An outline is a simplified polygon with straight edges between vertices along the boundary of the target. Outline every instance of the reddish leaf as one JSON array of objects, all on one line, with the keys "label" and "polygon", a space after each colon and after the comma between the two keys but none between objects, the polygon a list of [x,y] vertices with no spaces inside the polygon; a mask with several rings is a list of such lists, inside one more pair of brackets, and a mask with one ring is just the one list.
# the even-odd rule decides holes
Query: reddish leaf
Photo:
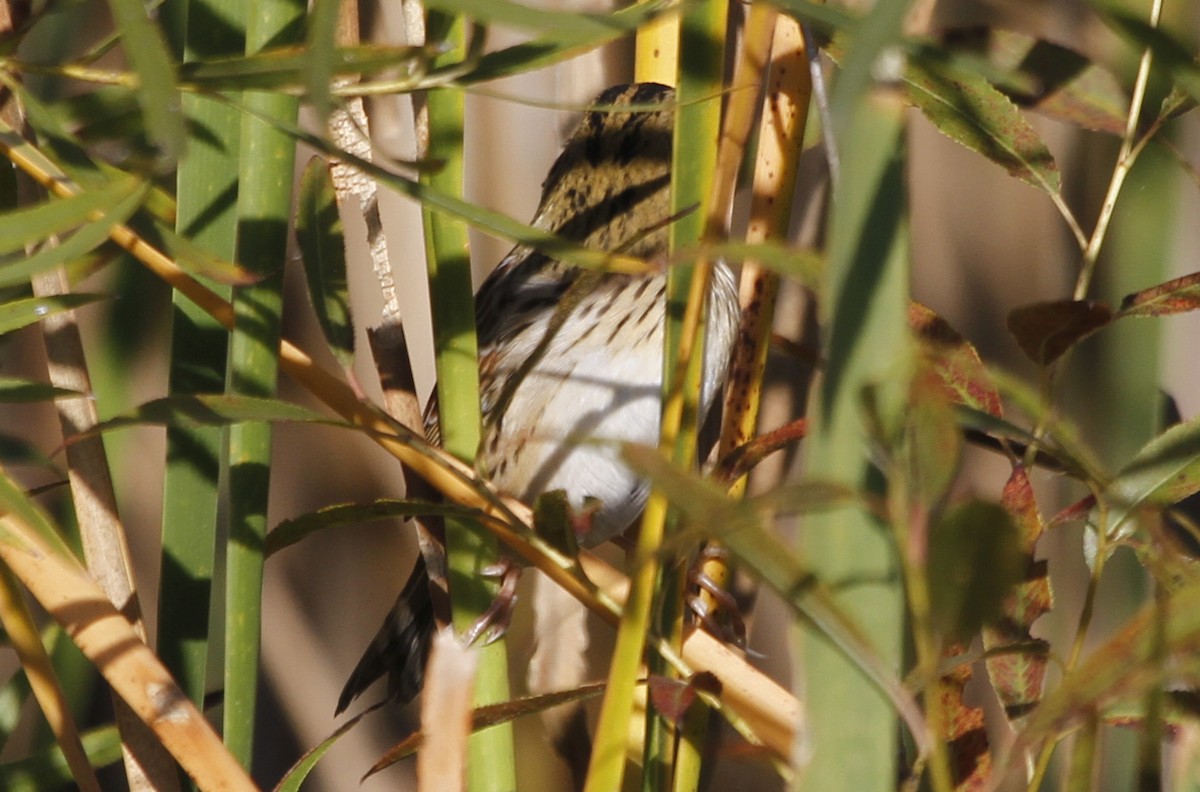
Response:
[{"label": "reddish leaf", "polygon": [[966,405],[998,417],[1002,417],[1001,400],[975,348],[948,323],[936,313],[920,303],[912,302],[909,307],[908,322],[921,344],[924,354],[940,378],[947,398],[953,403]]},{"label": "reddish leaf", "polygon": [[1012,68],[1016,78],[1030,86],[1027,90],[1006,89],[1009,95],[1018,105],[1032,109],[1041,114],[1087,129],[1118,136],[1124,133],[1129,100],[1117,79],[1107,70],[1090,61],[1083,55],[1059,44],[1033,38],[1018,32],[993,30],[990,38],[992,55],[1002,68]]},{"label": "reddish leaf", "polygon": [[1096,500],[1094,495],[1089,495],[1062,510],[1052,518],[1046,527],[1047,531],[1058,528],[1070,523],[1086,519],[1095,507]]},{"label": "reddish leaf", "polygon": [[1154,287],[1130,294],[1124,297],[1121,303],[1118,316],[1152,317],[1170,315],[1200,309],[1200,271],[1177,278]]},{"label": "reddish leaf", "polygon": [[1026,573],[1024,580],[1014,589],[1004,607],[1004,616],[994,624],[984,628],[982,634],[984,646],[988,651],[1019,645],[1028,649],[987,658],[986,667],[994,689],[1009,718],[1016,719],[1028,712],[1041,698],[1046,668],[1046,643],[1031,636],[1031,628],[1037,619],[1053,607],[1052,593],[1045,563],[1035,560],[1036,544],[1044,529],[1027,473],[1023,467],[1016,466],[1004,489],[1001,502],[1018,524],[1022,549],[1025,555]]},{"label": "reddish leaf", "polygon": [[698,691],[720,694],[720,683],[712,674],[705,672],[696,675],[686,682],[659,676],[653,676],[648,679],[648,693],[650,702],[658,713],[674,723],[677,727],[681,725],[687,712],[696,700]]},{"label": "reddish leaf", "polygon": [[1014,309],[1008,316],[1008,327],[1022,349],[1031,360],[1040,365],[1049,365],[1079,341],[1109,323],[1113,319],[1111,310],[1106,305],[1089,301],[1062,300],[1035,303]]},{"label": "reddish leaf", "polygon": [[945,738],[950,752],[951,768],[954,787],[958,792],[968,792],[985,788],[990,780],[992,765],[983,709],[966,705],[963,693],[973,674],[970,664],[963,663],[942,678],[940,691],[941,707],[946,726]]}]

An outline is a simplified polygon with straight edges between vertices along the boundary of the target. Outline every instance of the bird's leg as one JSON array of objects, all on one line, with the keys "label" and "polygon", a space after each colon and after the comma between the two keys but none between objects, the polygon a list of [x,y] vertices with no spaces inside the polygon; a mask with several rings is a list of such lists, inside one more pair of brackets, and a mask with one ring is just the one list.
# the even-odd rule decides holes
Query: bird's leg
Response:
[{"label": "bird's leg", "polygon": [[[729,552],[722,546],[707,545],[701,549],[691,571],[690,581],[696,590],[688,595],[688,606],[704,629],[714,636],[742,649],[746,650],[746,628],[736,599],[730,592],[716,583],[704,570],[704,563],[711,559],[726,559]],[[711,601],[707,598],[702,594],[707,594]]]},{"label": "bird's leg", "polygon": [[471,645],[481,640],[483,646],[489,645],[503,636],[508,629],[517,600],[516,589],[522,570],[521,566],[510,558],[504,558],[480,571],[486,577],[500,580],[500,588],[489,607],[479,616],[463,635],[464,644]]}]

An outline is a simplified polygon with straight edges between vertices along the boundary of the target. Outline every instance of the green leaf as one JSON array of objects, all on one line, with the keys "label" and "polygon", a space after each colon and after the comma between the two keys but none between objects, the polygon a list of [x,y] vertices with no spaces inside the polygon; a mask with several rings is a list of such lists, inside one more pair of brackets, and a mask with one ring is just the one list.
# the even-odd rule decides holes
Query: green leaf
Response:
[{"label": "green leaf", "polygon": [[[102,187],[85,191],[68,198],[51,198],[33,206],[0,214],[0,253],[9,254],[19,251],[23,260],[26,247],[65,233],[93,220],[96,214],[135,195],[142,196],[145,192],[145,184],[139,179],[128,177]],[[6,262],[0,271],[8,269],[11,264]]]},{"label": "green leaf", "polygon": [[977,500],[973,500],[951,509],[930,528],[927,571],[934,625],[947,640],[967,641],[985,623],[1000,614],[1006,595],[1019,579],[1023,570],[1023,561],[1017,529],[1008,512],[998,504]]},{"label": "green leaf", "polygon": [[1200,309],[1200,272],[1183,276],[1150,288],[1126,295],[1121,302],[1117,317],[1146,317],[1165,316]]},{"label": "green leaf", "polygon": [[[71,787],[74,780],[60,747],[54,746],[47,749],[20,759],[0,764],[0,787],[9,792],[28,792]],[[115,725],[108,725],[89,730],[82,735],[82,744],[89,761],[94,768],[102,768],[120,761],[122,756],[120,735]]]},{"label": "green leaf", "polygon": [[304,265],[310,299],[327,342],[341,365],[347,369],[353,366],[355,339],[347,281],[345,240],[332,177],[328,164],[322,159],[314,157],[309,162],[302,176],[295,229]]},{"label": "green leaf", "polygon": [[[0,266],[0,287],[27,282],[32,275],[80,259],[107,242],[114,227],[128,220],[143,203],[148,193],[148,185],[142,184],[140,188],[95,211],[102,212],[99,218],[83,226],[56,245],[44,245],[34,255]],[[71,201],[103,190],[85,192],[60,202]]]},{"label": "green leaf", "polygon": [[1133,528],[1126,528],[1125,524],[1134,519],[1143,507],[1164,508],[1200,491],[1200,416],[1171,427],[1145,445],[1119,473],[1106,489],[1105,498],[1110,504],[1108,529],[1111,536],[1119,536],[1133,532]]},{"label": "green leaf", "polygon": [[350,524],[359,524],[377,520],[434,515],[478,519],[481,513],[477,510],[463,507],[454,504],[409,500],[380,499],[369,503],[351,503],[328,506],[298,517],[282,521],[268,533],[265,553],[269,556],[300,541],[309,535],[325,529]]},{"label": "green leaf", "polygon": [[1010,174],[1049,194],[1057,195],[1061,188],[1061,178],[1052,154],[1012,101],[981,76],[936,58],[916,56],[910,59],[904,81],[910,101],[946,136],[1006,169]]},{"label": "green leaf", "polygon": [[176,69],[165,40],[156,24],[150,19],[146,5],[140,0],[110,0],[110,6],[122,40],[122,48],[128,61],[138,76],[138,97],[146,122],[146,128],[150,136],[168,158],[174,160],[182,153],[186,140],[186,130],[176,83]]},{"label": "green leaf", "polygon": [[303,80],[310,105],[317,116],[317,124],[323,128],[333,107],[331,90],[335,79],[335,49],[337,38],[340,0],[313,0],[309,15],[305,49],[306,61],[303,70]]},{"label": "green leaf", "polygon": [[76,391],[56,387],[35,381],[4,377],[0,377],[0,403],[25,403],[51,400],[56,398],[73,397],[79,397],[85,395]]},{"label": "green leaf", "polygon": [[[299,93],[308,91],[313,67],[313,52],[305,46],[273,47],[253,54],[191,62],[180,67],[180,81],[185,87],[207,91],[263,90]],[[328,67],[331,78],[367,75],[396,70],[404,74],[423,74],[434,53],[429,47],[388,46],[374,43],[334,48],[327,53]]]},{"label": "green leaf", "polygon": [[942,501],[958,473],[962,448],[962,436],[938,375],[930,369],[919,369],[912,380],[907,418],[903,425],[904,432],[903,451],[907,466],[906,476],[913,498],[928,510],[936,508]]},{"label": "green leaf", "polygon": [[366,716],[384,704],[380,703],[373,706],[350,719],[330,735],[304,754],[284,775],[272,792],[299,792],[304,782],[320,760],[339,740],[353,728]]},{"label": "green leaf", "polygon": [[79,293],[51,296],[26,298],[0,305],[0,335],[27,326],[49,316],[103,299],[107,299],[108,295]]},{"label": "green leaf", "polygon": [[1169,33],[1161,28],[1149,24],[1147,20],[1109,3],[1105,3],[1099,8],[1101,20],[1119,34],[1141,49],[1149,50],[1153,54],[1155,67],[1169,71],[1178,88],[1189,95],[1195,101],[1200,102],[1200,66],[1196,61],[1196,55],[1192,48],[1177,40]]},{"label": "green leaf", "polygon": [[1058,686],[1046,695],[1033,713],[1012,749],[1015,755],[1038,745],[1049,736],[1067,731],[1078,718],[1091,715],[1111,701],[1142,697],[1151,687],[1163,684],[1163,657],[1167,656],[1167,667],[1182,678],[1194,678],[1196,653],[1200,645],[1200,585],[1193,584],[1176,592],[1172,597],[1164,620],[1159,604],[1150,602],[1114,636],[1095,648],[1087,659],[1067,675]]},{"label": "green leaf", "polygon": [[247,422],[306,422],[348,427],[345,423],[333,420],[306,408],[276,399],[244,396],[209,395],[192,395],[157,399],[141,405],[130,413],[106,420],[93,427],[92,432],[102,432],[133,426],[149,424],[190,427],[199,426],[225,426]]},{"label": "green leaf", "polygon": [[1009,313],[1007,324],[1009,329],[1026,355],[1034,362],[1043,366],[1051,364],[1080,341],[1111,322],[1113,316],[1111,310],[1105,305],[1091,301],[1077,300],[1060,300],[1034,303],[1016,308]]}]

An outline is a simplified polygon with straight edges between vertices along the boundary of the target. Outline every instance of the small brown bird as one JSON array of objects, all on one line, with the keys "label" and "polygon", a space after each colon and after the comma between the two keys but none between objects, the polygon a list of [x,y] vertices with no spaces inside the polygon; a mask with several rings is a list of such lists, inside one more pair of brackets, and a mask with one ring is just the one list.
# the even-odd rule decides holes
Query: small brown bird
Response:
[{"label": "small brown bird", "polygon": [[[648,486],[620,461],[618,442],[657,443],[660,425],[666,276],[661,273],[636,275],[585,271],[525,246],[514,247],[482,285],[477,297],[483,435],[478,461],[498,488],[528,503],[544,492],[563,490],[574,509],[595,505],[588,532],[578,538],[582,546],[594,546],[625,532],[644,506]],[[612,87],[596,97],[595,108],[585,114],[547,176],[533,226],[589,248],[663,262],[668,250],[674,92],[663,84],[643,83]],[[339,713],[381,675],[389,674],[388,695],[407,701],[419,691],[433,620],[425,565],[419,562],[404,591],[348,681],[337,704]],[[732,272],[722,263],[714,271],[708,300],[701,405],[703,415],[714,404],[723,384],[738,323],[737,292]]]}]

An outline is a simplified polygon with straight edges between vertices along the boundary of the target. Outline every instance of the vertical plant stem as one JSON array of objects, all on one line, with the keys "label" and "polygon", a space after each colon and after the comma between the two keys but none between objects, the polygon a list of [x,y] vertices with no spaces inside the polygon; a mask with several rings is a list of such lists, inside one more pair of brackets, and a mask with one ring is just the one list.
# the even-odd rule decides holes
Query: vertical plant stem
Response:
[{"label": "vertical plant stem", "polygon": [[[470,465],[478,450],[481,428],[475,316],[467,233],[463,224],[425,207],[423,212],[438,381],[438,402],[443,448]],[[482,574],[484,569],[496,562],[498,547],[493,537],[463,521],[446,520],[447,565],[454,625],[463,633],[489,608],[498,588]],[[423,177],[424,182],[450,195],[462,196],[464,187],[463,137],[465,106],[461,91],[436,91],[427,97],[429,138],[428,158],[441,164],[437,170]],[[473,792],[516,789],[514,744],[511,726],[506,724],[473,734],[469,744],[468,787]],[[477,707],[509,699],[506,644],[502,639],[481,648],[474,698]],[[431,12],[427,23],[429,39],[447,43],[446,58],[462,58],[467,49],[465,19]]]},{"label": "vertical plant stem", "polygon": [[[1141,146],[1135,146],[1152,60],[1152,51],[1146,48],[1141,57],[1120,148],[1107,191],[1103,201],[1098,219],[1085,249],[1083,261],[1074,292],[1074,299],[1081,300],[1087,296],[1111,218],[1126,178],[1141,150]],[[1152,27],[1157,27],[1162,14],[1162,0],[1153,0],[1149,22]]]},{"label": "vertical plant stem", "polygon": [[[161,578],[159,596],[158,654],[191,700],[200,706],[207,689],[212,585],[216,552],[222,429],[213,427],[168,427],[163,501]],[[176,230],[213,255],[232,260],[236,254],[239,115],[232,106],[184,92],[181,110],[193,125],[210,133],[191,137],[177,172]],[[224,385],[228,339],[226,330],[213,318],[176,290],[172,296],[170,394],[222,393]],[[162,15],[168,37],[177,56],[188,62],[201,53],[235,55],[245,50],[242,0],[187,0],[164,4]],[[224,20],[226,25],[188,25],[192,5],[206,17]],[[227,299],[231,290],[217,284],[208,285]]]},{"label": "vertical plant stem", "polygon": [[[806,456],[809,475],[864,490],[880,488],[873,483],[869,434],[862,401],[865,388],[872,388],[885,428],[902,418],[912,357],[906,321],[909,298],[908,225],[902,157],[904,110],[901,98],[886,88],[863,93],[856,104],[841,104],[854,109],[838,128],[846,131],[840,146],[845,154],[841,180],[836,187],[823,311],[825,372],[815,391]],[[889,701],[824,639],[806,630],[802,637],[802,659],[796,672],[803,678],[810,711],[812,761],[803,774],[804,788],[864,792],[896,788],[896,718]],[[874,519],[857,510],[843,509],[806,520],[805,553],[821,582],[838,592],[837,602],[872,642],[882,661],[899,670],[903,643],[904,597],[892,538]],[[898,28],[902,10],[881,3],[875,13],[889,12],[894,18],[870,21]],[[875,59],[879,50],[862,55]]]},{"label": "vertical plant stem", "polygon": [[[286,256],[294,161],[294,142],[259,116],[294,125],[299,101],[282,93],[247,92],[243,101],[252,112],[242,117],[238,201],[238,260],[244,267],[265,277],[260,283],[234,290],[235,326],[230,345],[229,393],[265,397],[275,392],[280,330],[282,272]],[[230,529],[227,558],[227,579],[224,737],[232,753],[248,768],[252,755],[261,635],[261,594],[270,474],[271,428],[268,423],[243,423],[229,430]],[[247,7],[246,52],[255,53],[266,47],[303,41],[304,0],[257,0]]]}]

